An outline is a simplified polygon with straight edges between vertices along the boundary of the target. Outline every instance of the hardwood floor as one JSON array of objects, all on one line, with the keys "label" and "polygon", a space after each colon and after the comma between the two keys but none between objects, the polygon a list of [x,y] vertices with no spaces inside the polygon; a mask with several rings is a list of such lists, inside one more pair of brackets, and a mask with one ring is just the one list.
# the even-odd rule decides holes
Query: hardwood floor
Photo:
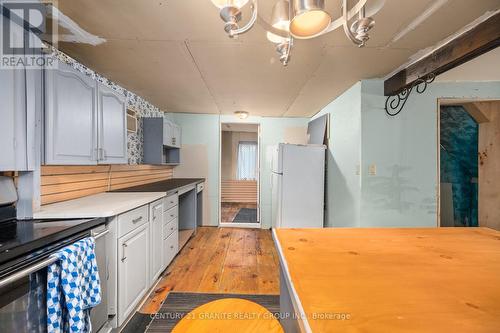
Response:
[{"label": "hardwood floor", "polygon": [[222,203],[221,206],[221,218],[223,223],[233,223],[234,220],[236,216],[241,208],[248,208],[257,209],[257,204],[249,203]]},{"label": "hardwood floor", "polygon": [[163,274],[162,278],[155,290],[151,293],[139,312],[147,314],[157,313],[161,304],[170,291],[224,293],[259,294],[279,294],[279,270],[278,257],[273,242],[270,230],[208,227],[199,227],[197,233],[181,251]]}]

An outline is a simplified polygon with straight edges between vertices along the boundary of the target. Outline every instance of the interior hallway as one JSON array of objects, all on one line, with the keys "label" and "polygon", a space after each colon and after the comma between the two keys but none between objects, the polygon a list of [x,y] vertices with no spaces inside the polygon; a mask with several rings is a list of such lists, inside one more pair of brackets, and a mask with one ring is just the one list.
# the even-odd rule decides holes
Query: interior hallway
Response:
[{"label": "interior hallway", "polygon": [[170,291],[176,291],[206,293],[275,294],[279,294],[279,272],[278,257],[273,242],[270,230],[208,227],[200,227],[195,235],[182,250],[163,274],[161,280],[151,293],[139,312],[147,314],[157,313],[161,304]]}]

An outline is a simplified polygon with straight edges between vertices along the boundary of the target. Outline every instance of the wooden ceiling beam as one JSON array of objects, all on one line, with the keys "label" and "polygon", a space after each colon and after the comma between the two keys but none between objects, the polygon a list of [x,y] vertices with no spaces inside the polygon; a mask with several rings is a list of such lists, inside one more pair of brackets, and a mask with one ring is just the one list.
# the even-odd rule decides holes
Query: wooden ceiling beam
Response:
[{"label": "wooden ceiling beam", "polygon": [[498,12],[487,19],[470,30],[458,36],[446,44],[440,47],[430,54],[398,72],[384,82],[384,94],[387,96],[395,95],[412,85],[418,78],[424,78],[431,73],[438,75],[462,64],[476,57],[500,46],[500,12]]}]

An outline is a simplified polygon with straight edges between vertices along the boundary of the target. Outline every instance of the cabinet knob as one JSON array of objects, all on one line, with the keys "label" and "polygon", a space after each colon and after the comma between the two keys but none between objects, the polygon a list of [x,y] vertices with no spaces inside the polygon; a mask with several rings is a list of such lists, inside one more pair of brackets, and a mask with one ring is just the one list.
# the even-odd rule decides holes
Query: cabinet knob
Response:
[{"label": "cabinet knob", "polygon": [[169,247],[172,249],[174,249],[174,246],[172,245]]}]

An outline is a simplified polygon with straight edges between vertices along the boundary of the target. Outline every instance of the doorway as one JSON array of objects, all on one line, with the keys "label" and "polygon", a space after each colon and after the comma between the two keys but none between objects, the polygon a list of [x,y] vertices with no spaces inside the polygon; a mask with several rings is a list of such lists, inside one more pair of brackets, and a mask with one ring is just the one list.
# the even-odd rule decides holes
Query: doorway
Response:
[{"label": "doorway", "polygon": [[440,227],[488,227],[500,230],[500,223],[495,218],[500,212],[497,199],[500,194],[500,173],[498,169],[500,158],[500,142],[497,137],[500,130],[500,101],[475,101],[441,100],[438,113],[439,137],[438,161],[439,183],[438,221]]},{"label": "doorway", "polygon": [[259,153],[260,149],[259,134],[259,124],[241,123],[221,123],[220,144],[221,149],[220,156],[220,226],[229,227],[243,227],[260,228],[259,181],[260,176],[259,172],[260,168]]}]

